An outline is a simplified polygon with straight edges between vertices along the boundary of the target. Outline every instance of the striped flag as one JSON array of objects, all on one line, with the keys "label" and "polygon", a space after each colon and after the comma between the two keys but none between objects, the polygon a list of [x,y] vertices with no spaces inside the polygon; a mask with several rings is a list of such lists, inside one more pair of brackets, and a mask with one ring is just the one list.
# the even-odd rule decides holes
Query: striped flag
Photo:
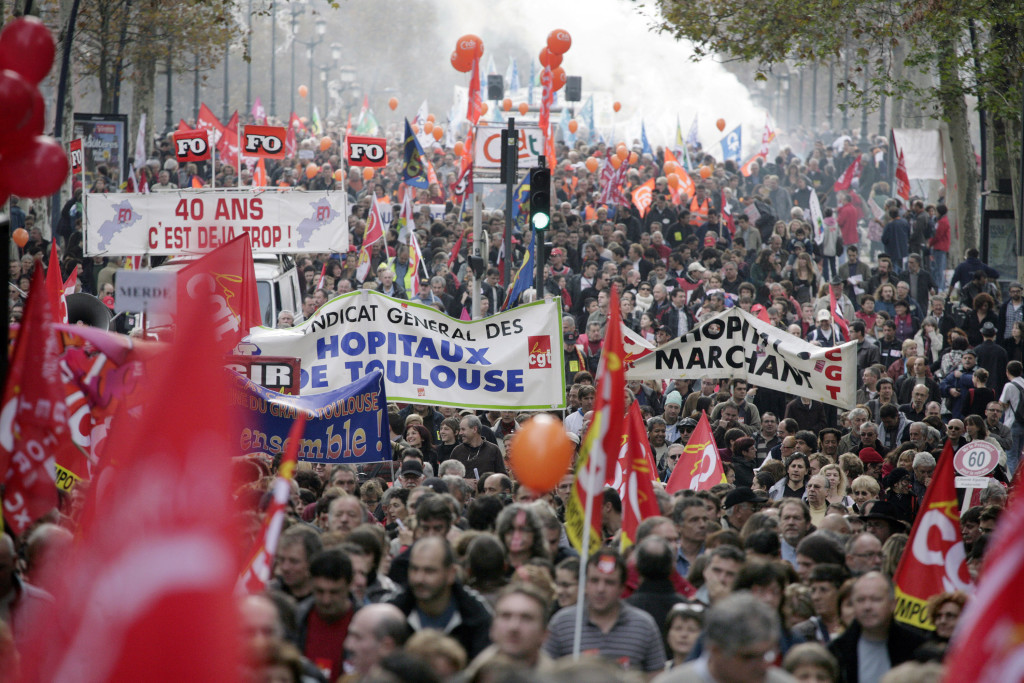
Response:
[{"label": "striped flag", "polygon": [[609,458],[618,456],[626,427],[624,418],[625,368],[618,295],[613,287],[610,291],[609,316],[606,336],[597,375],[597,393],[593,409],[593,420],[583,440],[572,487],[565,513],[565,527],[567,535],[574,548],[585,558],[600,548],[603,542],[602,533],[601,509],[604,487],[607,482]]},{"label": "striped flag", "polygon": [[326,275],[327,261],[325,260],[315,289],[318,290],[324,287]]},{"label": "striped flag", "polygon": [[297,464],[298,448],[303,435],[306,421],[306,414],[300,410],[290,430],[287,442],[287,449],[281,461],[273,487],[273,498],[263,520],[263,527],[247,563],[236,584],[236,593],[241,595],[258,593],[264,590],[271,579],[276,551],[291,493],[291,484]]},{"label": "striped flag", "polygon": [[695,148],[699,146],[698,131],[698,117],[696,113],[695,115],[688,133],[686,140],[687,144]]}]

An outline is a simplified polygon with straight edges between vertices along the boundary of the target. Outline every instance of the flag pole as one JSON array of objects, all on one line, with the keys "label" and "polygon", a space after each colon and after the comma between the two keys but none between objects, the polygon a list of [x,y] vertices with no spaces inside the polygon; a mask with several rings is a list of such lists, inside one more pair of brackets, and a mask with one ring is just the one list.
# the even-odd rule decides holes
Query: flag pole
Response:
[{"label": "flag pole", "polygon": [[[216,190],[216,144],[211,144],[211,188]],[[212,140],[212,135],[207,136]]]},{"label": "flag pole", "polygon": [[236,123],[236,140],[238,147],[236,155],[237,167],[237,172],[236,183],[238,188],[241,188],[241,181],[240,177],[241,173],[242,155],[243,146],[241,142],[240,125],[240,118]]},{"label": "flag pole", "polygon": [[[580,657],[582,636],[583,616],[585,598],[584,594],[585,590],[587,562],[589,558],[589,547],[593,514],[593,506],[594,496],[591,491],[594,484],[592,471],[589,475],[585,471],[583,475],[588,477],[588,481],[581,548],[581,558],[579,570],[573,645],[573,660],[578,661]],[[587,470],[591,465],[591,458],[587,459]]]}]

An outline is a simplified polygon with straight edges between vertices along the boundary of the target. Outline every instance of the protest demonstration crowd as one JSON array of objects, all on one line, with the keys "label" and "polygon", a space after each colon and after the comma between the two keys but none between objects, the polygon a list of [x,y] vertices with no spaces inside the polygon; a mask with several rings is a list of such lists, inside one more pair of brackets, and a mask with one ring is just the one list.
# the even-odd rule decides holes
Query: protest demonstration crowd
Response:
[{"label": "protest demonstration crowd", "polygon": [[[169,136],[153,139],[124,191],[174,192],[199,187],[280,187],[348,193],[349,253],[297,253],[302,310],[282,310],[270,326],[282,330],[308,325],[335,298],[364,288],[468,321],[543,299],[560,305],[561,348],[551,349],[564,371],[565,410],[550,410],[572,453],[550,490],[530,488],[513,452],[547,447],[541,440],[520,440],[539,412],[387,402],[386,417],[392,460],[370,464],[289,461],[286,453],[263,453],[231,461],[234,543],[248,552],[277,510],[281,481],[287,490],[263,581],[253,565],[223,601],[235,610],[206,627],[232,625],[241,652],[229,676],[254,681],[624,681],[655,678],[666,683],[776,681],[864,683],[941,680],[967,656],[950,646],[959,620],[986,585],[989,554],[1016,542],[1013,531],[992,535],[1011,498],[1024,440],[1024,287],[1013,281],[1003,290],[974,247],[955,251],[945,201],[927,202],[900,184],[890,138],[854,139],[847,131],[822,129],[805,151],[767,150],[776,133],[766,125],[763,151],[745,164],[722,160],[679,134],[675,145],[606,142],[595,132],[553,140],[551,226],[542,232],[527,226],[529,188],[517,188],[514,208],[474,210],[463,153],[436,139],[411,171],[408,147],[427,121],[387,128],[388,163],[370,172],[344,165],[346,140],[370,113],[355,122],[275,121],[255,113],[242,122],[287,125],[292,148],[284,159],[179,165]],[[711,370],[697,379],[624,380],[618,400],[606,391],[625,340],[656,351],[733,307],[822,350],[855,344],[856,400],[848,408]],[[59,508],[0,540],[0,680],[30,668],[32,610],[55,603],[82,527],[103,517],[88,499],[104,484],[98,476],[61,492]],[[100,170],[89,188],[78,183],[50,240],[25,202],[12,199],[11,226],[30,235],[10,264],[10,320],[27,320],[24,296],[49,268],[113,308],[117,278],[130,264],[118,256],[85,256],[82,194],[116,192],[119,179]],[[638,489],[609,484],[592,495],[590,543],[581,543],[573,507],[585,498],[579,475],[600,449],[594,433],[639,442],[648,471],[641,517],[628,513]],[[953,489],[953,453],[980,441],[998,457],[981,487]],[[687,487],[693,450],[715,451],[719,470],[705,486]],[[948,573],[936,584],[905,568],[915,556]],[[474,269],[473,219],[481,222],[484,266]],[[504,253],[505,209],[514,214],[512,253]],[[116,585],[91,599],[119,603]],[[89,647],[84,628],[66,651]],[[625,431],[632,414],[640,416],[640,432]],[[533,274],[543,249],[543,283]]]}]

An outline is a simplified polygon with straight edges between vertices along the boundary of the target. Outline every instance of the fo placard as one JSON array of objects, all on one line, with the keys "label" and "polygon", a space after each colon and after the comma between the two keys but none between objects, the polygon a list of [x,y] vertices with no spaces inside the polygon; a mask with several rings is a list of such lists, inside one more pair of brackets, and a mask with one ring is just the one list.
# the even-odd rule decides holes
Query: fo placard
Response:
[{"label": "fo placard", "polygon": [[176,159],[179,163],[199,162],[208,160],[212,157],[208,131],[200,128],[195,130],[175,132],[173,136],[173,147]]},{"label": "fo placard", "polygon": [[243,130],[242,150],[243,156],[279,159],[285,158],[285,146],[287,130],[283,127],[255,125],[244,125]]},{"label": "fo placard", "polygon": [[367,137],[350,135],[347,139],[347,159],[350,166],[377,167],[387,166],[387,142],[385,138],[379,137]]}]

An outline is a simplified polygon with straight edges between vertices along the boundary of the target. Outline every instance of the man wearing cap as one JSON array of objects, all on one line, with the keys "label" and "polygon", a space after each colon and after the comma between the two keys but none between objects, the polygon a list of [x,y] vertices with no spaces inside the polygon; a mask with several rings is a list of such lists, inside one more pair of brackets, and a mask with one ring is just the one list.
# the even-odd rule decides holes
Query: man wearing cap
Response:
[{"label": "man wearing cap", "polygon": [[[872,477],[878,481],[881,477],[881,471],[884,460],[878,450],[872,446],[863,446],[857,455],[865,467],[865,474]],[[861,427],[862,436],[870,435],[875,443],[877,443],[876,431],[877,427],[871,423],[867,423]]]},{"label": "man wearing cap", "polygon": [[986,369],[989,373],[989,386],[997,396],[1001,395],[1002,389],[1005,382],[1005,370],[1009,360],[1006,350],[996,340],[998,333],[996,325],[989,321],[984,323],[981,328],[982,342],[974,347],[976,358],[977,366]]},{"label": "man wearing cap", "polygon": [[841,331],[832,323],[832,316],[828,310],[823,309],[818,312],[816,316],[817,325],[808,335],[806,339],[811,343],[815,343],[823,347],[828,347],[837,346],[844,342]]},{"label": "man wearing cap", "polygon": [[722,519],[722,528],[731,529],[739,532],[750,517],[761,509],[768,501],[767,497],[762,496],[752,491],[751,487],[738,487],[730,492],[726,497],[723,505],[725,513]]},{"label": "man wearing cap", "polygon": [[401,487],[408,489],[413,489],[420,485],[426,477],[422,462],[411,458],[403,460],[399,475]]},{"label": "man wearing cap", "polygon": [[682,408],[682,399],[678,391],[673,390],[667,394],[664,401],[662,418],[664,419],[666,426],[666,432],[665,436],[667,443],[674,443],[678,441],[679,437],[678,423]]},{"label": "man wearing cap", "polygon": [[551,250],[549,257],[549,276],[554,280],[561,276],[568,278],[572,276],[572,270],[565,264],[566,252],[562,247],[556,247]]},{"label": "man wearing cap", "polygon": [[908,525],[898,517],[899,511],[890,501],[875,501],[870,507],[868,513],[859,517],[864,523],[865,531],[874,535],[883,544],[892,535],[896,533],[905,533],[909,531]]}]

